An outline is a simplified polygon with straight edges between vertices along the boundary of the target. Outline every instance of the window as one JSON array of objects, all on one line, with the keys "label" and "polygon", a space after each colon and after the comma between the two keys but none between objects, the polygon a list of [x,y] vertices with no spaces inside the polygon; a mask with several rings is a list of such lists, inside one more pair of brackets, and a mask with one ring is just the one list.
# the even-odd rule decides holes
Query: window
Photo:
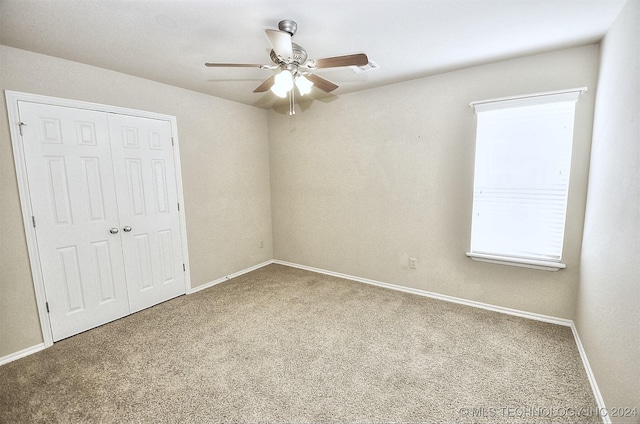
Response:
[{"label": "window", "polygon": [[579,89],[476,102],[472,103],[477,115],[477,126],[471,245],[467,255],[475,260],[556,271],[566,267],[561,261],[564,235],[573,135],[575,104],[583,89]]}]

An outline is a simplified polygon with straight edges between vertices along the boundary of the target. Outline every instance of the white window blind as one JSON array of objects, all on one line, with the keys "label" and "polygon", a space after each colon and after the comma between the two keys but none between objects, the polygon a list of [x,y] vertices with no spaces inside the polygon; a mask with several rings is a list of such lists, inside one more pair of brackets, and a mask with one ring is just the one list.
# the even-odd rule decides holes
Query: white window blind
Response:
[{"label": "white window blind", "polygon": [[471,103],[477,114],[477,127],[471,246],[469,254],[472,258],[494,262],[545,268],[547,262],[558,263],[553,269],[564,268],[561,264],[571,160],[575,106],[578,96],[584,89],[571,90]]}]

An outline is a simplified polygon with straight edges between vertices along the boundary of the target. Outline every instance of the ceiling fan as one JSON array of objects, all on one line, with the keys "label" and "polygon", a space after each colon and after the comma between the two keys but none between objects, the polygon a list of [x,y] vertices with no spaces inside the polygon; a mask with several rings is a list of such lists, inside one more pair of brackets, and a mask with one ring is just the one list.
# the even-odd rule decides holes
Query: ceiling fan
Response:
[{"label": "ceiling fan", "polygon": [[272,47],[270,54],[273,65],[233,63],[204,63],[208,67],[254,67],[267,70],[278,71],[259,85],[253,92],[258,93],[270,90],[281,98],[289,97],[290,115],[295,114],[294,105],[294,85],[302,96],[309,93],[314,84],[318,89],[328,93],[336,89],[337,85],[313,73],[320,69],[353,66],[364,66],[368,64],[367,54],[361,53],[317,59],[308,59],[307,51],[301,46],[291,41],[297,30],[297,22],[288,19],[278,22],[278,30],[272,29],[266,29],[265,31]]}]

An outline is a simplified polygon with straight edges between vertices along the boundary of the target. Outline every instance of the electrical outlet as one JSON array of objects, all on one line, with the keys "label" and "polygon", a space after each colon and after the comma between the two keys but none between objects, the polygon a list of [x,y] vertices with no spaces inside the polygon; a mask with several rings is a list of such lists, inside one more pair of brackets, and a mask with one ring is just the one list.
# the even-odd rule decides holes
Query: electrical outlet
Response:
[{"label": "electrical outlet", "polygon": [[416,269],[417,265],[417,259],[415,258],[409,258],[409,268],[412,269]]},{"label": "electrical outlet", "polygon": [[260,248],[264,248],[264,242],[262,241],[260,241],[259,246]]}]

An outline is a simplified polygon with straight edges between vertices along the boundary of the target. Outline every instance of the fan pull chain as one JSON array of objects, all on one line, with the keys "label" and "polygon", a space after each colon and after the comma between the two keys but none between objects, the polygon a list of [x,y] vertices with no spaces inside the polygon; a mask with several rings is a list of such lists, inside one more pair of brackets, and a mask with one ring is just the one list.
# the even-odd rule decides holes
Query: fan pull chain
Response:
[{"label": "fan pull chain", "polygon": [[289,92],[289,107],[290,105],[289,115],[291,116],[295,115],[295,106],[295,87],[293,87]]}]

